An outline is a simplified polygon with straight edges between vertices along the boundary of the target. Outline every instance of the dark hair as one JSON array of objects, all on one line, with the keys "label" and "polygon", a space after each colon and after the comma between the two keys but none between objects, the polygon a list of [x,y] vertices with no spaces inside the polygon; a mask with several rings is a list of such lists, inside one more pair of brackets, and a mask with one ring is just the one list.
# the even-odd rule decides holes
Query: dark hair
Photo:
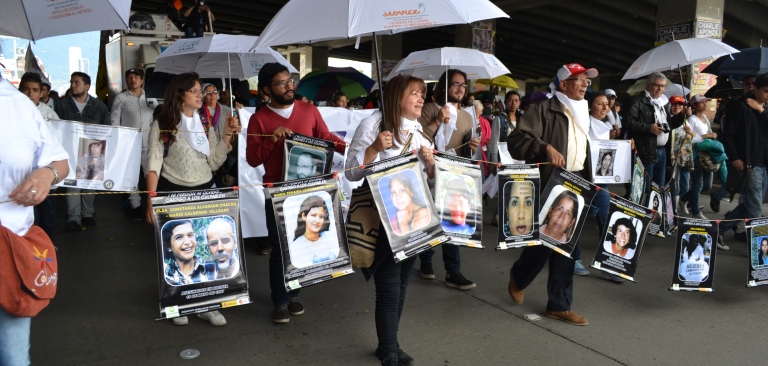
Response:
[{"label": "dark hair", "polygon": [[422,95],[426,90],[426,85],[423,80],[409,75],[400,74],[389,81],[384,92],[384,111],[385,121],[389,129],[393,134],[395,140],[399,143],[403,143],[400,135],[402,122],[401,117],[400,101],[412,85],[417,84],[421,89]]},{"label": "dark hair", "polygon": [[322,207],[325,211],[326,215],[324,223],[320,230],[321,233],[329,230],[330,224],[330,214],[325,201],[319,196],[314,195],[308,197],[301,203],[300,210],[297,216],[297,226],[294,232],[294,240],[295,240],[304,234],[306,230],[306,220],[301,216],[307,215],[312,208]]},{"label": "dark hair", "polygon": [[164,131],[173,131],[173,133],[161,133],[161,136],[168,136],[170,144],[176,141],[175,133],[178,129],[178,125],[183,109],[185,92],[193,88],[196,84],[200,84],[200,79],[197,73],[191,72],[189,73],[184,73],[174,76],[165,90],[163,107],[156,118],[159,130]]},{"label": "dark hair", "polygon": [[50,91],[51,87],[51,85],[45,81],[41,81],[41,89],[46,88]]},{"label": "dark hair", "polygon": [[342,97],[346,97],[348,96],[344,93],[340,91],[337,91],[333,93],[330,98],[330,106],[331,106],[335,107],[336,102]]},{"label": "dark hair", "polygon": [[504,100],[505,104],[507,103],[509,99],[512,95],[517,95],[521,100],[521,97],[518,91],[516,90],[511,90],[506,93],[505,96]]},{"label": "dark hair", "polygon": [[[569,190],[565,189],[553,200],[543,221],[541,224],[541,226],[548,224],[550,216],[554,209],[562,200],[567,199],[572,200],[574,207],[574,211],[572,215],[572,220],[576,220],[577,216],[579,212],[579,204],[577,195],[573,192]],[[572,235],[576,225],[570,225],[566,233],[566,237],[569,241]]]},{"label": "dark hair", "polygon": [[88,146],[87,154],[90,155],[90,150],[93,145],[99,145],[101,148],[101,152],[103,155],[104,151],[104,145],[102,142],[98,141],[93,141],[95,142],[91,142]]},{"label": "dark hair", "polygon": [[426,204],[422,200],[422,199],[419,195],[415,195],[411,181],[404,173],[398,173],[391,178],[389,185],[391,188],[392,183],[396,181],[403,185],[411,194],[412,202],[418,206],[422,207],[426,207]]},{"label": "dark hair", "polygon": [[603,90],[596,90],[598,91],[588,92],[585,97],[585,98],[588,102],[588,108],[591,112],[593,102],[600,96],[607,96]]},{"label": "dark hair", "polygon": [[169,222],[165,224],[161,230],[161,234],[162,242],[163,249],[167,258],[169,254],[172,254],[172,249],[170,245],[170,241],[173,233],[173,230],[177,227],[185,224],[189,224],[194,230],[194,225],[191,220],[183,219],[179,220],[174,220]]},{"label": "dark hair", "polygon": [[[438,104],[443,105],[447,104],[446,85],[446,72],[448,75],[447,79],[448,79],[449,84],[453,78],[457,74],[461,74],[465,80],[465,84],[468,81],[466,73],[460,70],[456,69],[449,69],[441,75],[435,88],[435,100]],[[465,88],[465,92],[469,91]]]},{"label": "dark hair", "polygon": [[763,74],[757,77],[755,81],[755,88],[759,88],[758,89],[763,87],[768,86],[768,73],[764,74]]},{"label": "dark hair", "polygon": [[636,249],[637,234],[634,226],[629,218],[624,217],[617,219],[611,229],[613,237],[612,243],[616,241],[616,234],[619,226],[624,226],[630,229],[630,238],[626,246],[627,248],[632,249]]},{"label": "dark hair", "polygon": [[89,85],[91,84],[91,80],[90,76],[82,72],[76,71],[78,72],[74,72],[71,74],[71,78],[74,77],[80,77],[85,85]]},{"label": "dark hair", "polygon": [[258,76],[258,81],[257,85],[259,93],[263,93],[263,90],[265,87],[270,88],[270,94],[271,92],[271,87],[274,77],[278,74],[282,72],[288,72],[288,69],[285,65],[275,62],[271,63],[266,63],[260,70]]},{"label": "dark hair", "polygon": [[653,202],[658,202],[658,204],[654,205],[654,206],[658,207],[660,204],[659,196],[654,196]]},{"label": "dark hair", "polygon": [[766,238],[764,237],[760,242],[760,248],[758,248],[758,254],[763,254],[762,251],[762,246],[763,242],[764,242],[768,241],[768,238]]},{"label": "dark hair", "polygon": [[19,87],[25,83],[30,82],[34,83],[38,83],[40,88],[42,89],[43,82],[41,76],[36,72],[25,72],[22,76],[20,80]]},{"label": "dark hair", "polygon": [[690,256],[696,248],[701,243],[703,249],[706,238],[704,235],[696,234],[692,234],[688,236],[688,241],[683,240],[682,244],[683,248],[688,250],[688,255]]}]

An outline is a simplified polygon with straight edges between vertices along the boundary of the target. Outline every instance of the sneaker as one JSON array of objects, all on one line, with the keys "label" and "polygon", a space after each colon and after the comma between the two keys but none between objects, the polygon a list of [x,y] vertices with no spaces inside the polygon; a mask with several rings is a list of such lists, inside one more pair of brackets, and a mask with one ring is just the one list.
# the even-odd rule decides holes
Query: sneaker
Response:
[{"label": "sneaker", "polygon": [[422,261],[420,266],[419,273],[421,278],[426,279],[435,279],[435,274],[431,263],[424,262]]},{"label": "sneaker", "polygon": [[677,211],[678,215],[689,215],[689,213],[686,202],[682,200],[681,199],[678,203]]},{"label": "sneaker", "polygon": [[180,326],[187,325],[188,323],[188,318],[187,316],[184,316],[180,317],[172,318],[171,320],[174,325]]},{"label": "sneaker", "polygon": [[722,235],[719,235],[717,241],[717,245],[718,249],[726,251],[730,249],[729,246],[725,245],[723,239]]},{"label": "sneaker", "polygon": [[575,325],[584,326],[588,325],[588,321],[584,318],[573,312],[569,311],[546,311],[545,315],[551,318],[558,319],[570,324]]},{"label": "sneaker", "polygon": [[379,358],[382,366],[400,366],[399,358],[397,353],[392,352],[385,355],[380,356]]},{"label": "sneaker", "polygon": [[304,314],[304,307],[302,301],[297,297],[289,299],[288,310],[290,314],[296,316]]},{"label": "sneaker", "polygon": [[714,194],[711,194],[710,197],[710,207],[715,213],[719,213],[720,207],[720,200],[716,199],[714,196]]},{"label": "sneaker", "polygon": [[78,222],[74,221],[69,221],[65,227],[65,231],[68,232],[78,232],[82,231],[82,227]]},{"label": "sneaker", "polygon": [[622,277],[611,274],[605,272],[601,272],[600,278],[603,279],[615,282],[616,283],[622,283],[625,281]]},{"label": "sneaker", "polygon": [[279,305],[275,307],[272,316],[273,323],[280,324],[288,323],[290,321],[288,307],[287,305]]},{"label": "sneaker", "polygon": [[197,316],[199,318],[208,321],[211,325],[216,326],[223,326],[227,324],[226,319],[221,315],[219,311],[212,311],[204,313],[198,313]]},{"label": "sneaker", "polygon": [[138,221],[140,221],[144,219],[145,215],[144,210],[141,209],[141,206],[131,209],[131,213],[130,214],[131,220]]},{"label": "sneaker", "polygon": [[697,213],[699,214],[693,214],[691,217],[693,218],[705,220],[707,220],[709,219],[705,216],[704,216],[702,212]]},{"label": "sneaker", "polygon": [[[415,364],[414,359],[403,351],[402,349],[398,349],[397,358],[394,365],[401,366],[414,366]],[[382,365],[393,365],[393,363],[384,363],[384,360],[394,357],[394,353],[389,354],[381,352],[378,348],[375,352],[376,357],[382,360]],[[391,362],[390,360],[386,362]]]},{"label": "sneaker", "polygon": [[445,283],[447,286],[459,289],[465,291],[476,287],[476,283],[473,282],[467,279],[460,273],[454,274],[446,274]]},{"label": "sneaker", "polygon": [[83,225],[92,226],[96,225],[96,224],[95,220],[91,217],[83,217],[82,220]]},{"label": "sneaker", "polygon": [[574,274],[582,276],[586,276],[590,274],[588,270],[583,264],[581,260],[576,260],[575,263],[574,270]]}]

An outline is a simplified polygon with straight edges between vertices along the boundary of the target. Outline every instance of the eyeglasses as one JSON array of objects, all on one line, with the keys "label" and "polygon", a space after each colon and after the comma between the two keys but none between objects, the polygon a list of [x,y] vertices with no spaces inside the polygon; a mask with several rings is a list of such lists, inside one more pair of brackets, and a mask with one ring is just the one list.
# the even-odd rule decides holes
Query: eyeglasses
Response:
[{"label": "eyeglasses", "polygon": [[205,96],[213,94],[214,95],[218,95],[218,91],[207,91],[203,93],[204,98]]},{"label": "eyeglasses", "polygon": [[666,86],[666,84],[658,84],[650,83],[652,84],[648,84],[651,85],[652,87],[659,88],[665,88]]},{"label": "eyeglasses", "polygon": [[200,89],[191,89],[186,91],[192,94],[201,94],[202,92],[202,90]]},{"label": "eyeglasses", "polygon": [[289,83],[291,86],[298,85],[298,80],[291,78],[284,80],[274,83],[271,85],[278,86],[281,88],[286,88],[286,87]]},{"label": "eyeglasses", "polygon": [[570,210],[566,209],[561,206],[559,206],[554,209],[554,212],[559,215],[563,215],[567,218],[570,219],[572,216],[572,214]]},{"label": "eyeglasses", "polygon": [[574,81],[584,83],[588,86],[591,86],[592,84],[592,80],[584,78],[576,78],[572,79],[566,79],[563,81]]},{"label": "eyeglasses", "polygon": [[465,89],[469,86],[466,84],[460,83],[454,82],[456,83],[451,83],[450,86],[456,88],[461,88]]}]

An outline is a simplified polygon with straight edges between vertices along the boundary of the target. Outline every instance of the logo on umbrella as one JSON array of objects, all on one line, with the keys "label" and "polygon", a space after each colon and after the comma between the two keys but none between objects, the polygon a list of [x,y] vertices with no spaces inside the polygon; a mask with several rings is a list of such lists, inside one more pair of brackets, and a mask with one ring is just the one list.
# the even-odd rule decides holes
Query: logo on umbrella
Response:
[{"label": "logo on umbrella", "polygon": [[386,18],[391,17],[395,17],[407,15],[417,15],[422,13],[425,12],[425,7],[424,3],[418,3],[417,5],[417,9],[407,10],[398,10],[385,12],[382,16]]},{"label": "logo on umbrella", "polygon": [[184,42],[179,48],[176,53],[187,52],[193,50],[200,43],[199,39],[194,41]]}]

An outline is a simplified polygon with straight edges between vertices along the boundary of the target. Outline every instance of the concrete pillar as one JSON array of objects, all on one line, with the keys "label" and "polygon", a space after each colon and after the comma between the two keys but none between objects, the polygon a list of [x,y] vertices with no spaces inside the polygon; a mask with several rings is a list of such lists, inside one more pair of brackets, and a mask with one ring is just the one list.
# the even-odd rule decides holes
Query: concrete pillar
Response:
[{"label": "concrete pillar", "polygon": [[288,54],[288,60],[292,66],[296,68],[297,70],[301,71],[301,53],[299,52],[293,52]]},{"label": "concrete pillar", "polygon": [[329,52],[327,47],[307,47],[305,50],[306,62],[305,66],[308,71],[306,72],[312,72],[324,68],[328,66],[328,56]]},{"label": "concrete pillar", "polygon": [[[384,36],[377,36],[377,42],[379,50],[380,62],[381,60],[380,67],[382,72],[382,76],[385,77],[389,74],[397,63],[404,57],[402,50],[403,35],[401,33],[397,34]],[[375,81],[377,79],[376,60],[375,50],[372,48],[371,58],[372,62],[372,77]]]}]

